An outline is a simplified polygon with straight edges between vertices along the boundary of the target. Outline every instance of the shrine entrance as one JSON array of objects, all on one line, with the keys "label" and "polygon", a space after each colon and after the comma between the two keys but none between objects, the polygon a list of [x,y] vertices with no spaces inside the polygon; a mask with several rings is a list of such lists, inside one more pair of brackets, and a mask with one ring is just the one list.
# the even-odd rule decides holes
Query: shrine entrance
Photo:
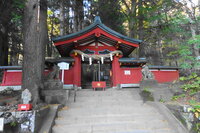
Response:
[{"label": "shrine entrance", "polygon": [[[111,29],[103,24],[99,16],[96,16],[93,23],[89,26],[75,33],[64,36],[57,37],[52,39],[61,57],[46,61],[46,63],[53,65],[64,62],[68,64],[65,69],[60,76],[60,78],[62,77],[64,89],[74,89],[75,86],[79,88],[92,88],[92,85],[94,90],[103,86],[103,91],[107,86],[107,88],[112,87],[114,88],[133,87],[139,86],[140,82],[142,79],[142,66],[146,64],[147,62],[145,58],[135,58],[130,56],[133,51],[138,47],[142,41],[125,36]],[[177,67],[155,66],[151,66],[151,70],[154,74],[156,79],[159,83],[163,83],[172,82],[179,78],[179,72]],[[15,86],[19,87],[21,84],[22,71],[5,71],[4,74],[2,83],[0,86]]]},{"label": "shrine entrance", "polygon": [[111,77],[110,73],[111,69],[111,63],[102,64],[98,61],[96,62],[91,65],[90,65],[86,62],[82,62],[81,75],[81,87],[84,89],[92,89],[92,81],[106,81],[106,86],[109,87],[111,86]]},{"label": "shrine entrance", "polygon": [[103,88],[103,91],[107,86],[107,88],[111,87],[126,86],[131,86],[136,83],[139,83],[142,78],[141,71],[141,66],[147,62],[139,59],[133,59],[128,57],[136,47],[137,48],[142,41],[140,40],[130,38],[123,35],[114,31],[102,23],[99,16],[96,16],[93,24],[92,24],[84,29],[77,32],[78,33],[74,33],[64,36],[58,37],[53,39],[54,43],[60,54],[62,58],[67,58],[71,57],[74,61],[69,69],[65,71],[65,75],[64,84],[66,86],[70,85],[71,86],[76,86],[80,88],[92,88],[92,86],[95,91],[95,88]]}]

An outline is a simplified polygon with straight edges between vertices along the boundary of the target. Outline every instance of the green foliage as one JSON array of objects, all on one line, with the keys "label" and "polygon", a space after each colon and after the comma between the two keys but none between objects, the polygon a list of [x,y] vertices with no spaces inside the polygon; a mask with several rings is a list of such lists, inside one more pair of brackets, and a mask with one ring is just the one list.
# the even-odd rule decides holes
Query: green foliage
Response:
[{"label": "green foliage", "polygon": [[188,44],[198,44],[198,48],[200,48],[200,35],[196,35],[195,37],[188,40]]},{"label": "green foliage", "polygon": [[22,20],[23,11],[25,6],[25,1],[23,0],[14,0],[13,3],[13,7],[14,9],[11,14],[12,18],[12,21],[15,23],[17,23]]},{"label": "green foliage", "polygon": [[180,80],[185,82],[185,84],[180,87],[184,89],[184,91],[188,91],[192,93],[194,93],[200,91],[200,78],[196,73],[192,73],[190,76],[186,77],[180,77]]},{"label": "green foliage", "polygon": [[17,13],[12,13],[12,21],[15,23],[19,22],[22,18],[22,15],[16,14]]},{"label": "green foliage", "polygon": [[200,62],[197,58],[193,56],[192,47],[191,45],[196,44],[197,44],[197,48],[200,48],[200,35],[196,35],[198,36],[195,36],[195,38],[191,38],[186,42],[188,43],[184,43],[179,46],[179,53],[181,57],[182,62],[180,66],[181,68],[186,69],[192,69],[199,68],[200,66]]},{"label": "green foliage", "polygon": [[194,114],[195,120],[193,124],[193,129],[196,133],[200,133],[200,120],[199,122],[200,114],[200,103],[194,100],[190,100],[189,102],[193,109],[191,110]]},{"label": "green foliage", "polygon": [[167,102],[165,100],[161,98],[160,100],[159,98],[159,102],[163,103]]},{"label": "green foliage", "polygon": [[25,7],[25,0],[14,0],[13,2],[13,6],[17,8],[22,9]]},{"label": "green foliage", "polygon": [[17,122],[16,121],[12,121],[10,124],[10,126],[14,127],[17,126]]},{"label": "green foliage", "polygon": [[196,123],[194,126],[194,131],[195,129],[196,133],[200,133],[200,123]]},{"label": "green foliage", "polygon": [[171,100],[175,101],[179,99],[180,98],[182,98],[186,96],[185,94],[180,94],[182,95],[177,95],[172,97]]},{"label": "green foliage", "polygon": [[140,94],[141,94],[145,102],[146,101],[154,101],[154,98],[151,92],[148,88],[144,88],[141,92]]},{"label": "green foliage", "polygon": [[144,92],[150,93],[150,90],[148,88],[144,88],[143,91]]}]

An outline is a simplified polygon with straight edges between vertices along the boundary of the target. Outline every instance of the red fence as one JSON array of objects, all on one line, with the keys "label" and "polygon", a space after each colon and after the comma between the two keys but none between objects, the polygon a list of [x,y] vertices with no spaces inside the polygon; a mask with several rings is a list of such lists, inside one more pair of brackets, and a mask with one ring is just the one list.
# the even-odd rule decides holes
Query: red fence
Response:
[{"label": "red fence", "polygon": [[153,73],[155,77],[155,78],[158,82],[159,83],[163,83],[172,82],[179,79],[179,71],[177,70],[151,70]]},{"label": "red fence", "polygon": [[[115,77],[112,77],[113,86],[117,85],[118,84],[139,84],[142,79],[142,77],[141,68],[117,68],[115,72],[114,70],[112,75]],[[160,83],[172,82],[179,79],[179,71],[177,70],[163,70],[153,69],[155,70],[150,70],[152,71],[154,75],[156,80]],[[22,77],[22,71],[20,70],[8,70],[4,72],[3,78],[1,86],[16,86],[21,85]],[[79,87],[80,77],[80,71],[81,70],[77,71],[73,68],[66,70],[65,69],[64,84],[77,84]],[[75,76],[76,76],[78,77],[74,77]],[[77,75],[78,73],[78,76]],[[77,82],[79,83],[76,83]]]},{"label": "red fence", "polygon": [[21,85],[22,81],[21,83],[22,79],[22,71],[20,70],[6,70],[8,71],[4,71],[3,79],[2,82],[1,86],[16,86]]}]

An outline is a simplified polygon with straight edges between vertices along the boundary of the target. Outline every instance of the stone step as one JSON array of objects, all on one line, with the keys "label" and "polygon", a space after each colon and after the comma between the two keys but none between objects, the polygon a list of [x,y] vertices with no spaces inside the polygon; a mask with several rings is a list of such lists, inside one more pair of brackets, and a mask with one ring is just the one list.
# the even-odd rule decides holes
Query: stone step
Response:
[{"label": "stone step", "polygon": [[81,90],[78,90],[76,94],[76,102],[73,102],[73,92],[71,92],[70,97],[70,102],[66,104],[66,106],[58,112],[58,117],[55,121],[55,125],[53,128],[53,133],[177,133],[170,129],[169,123],[165,119],[163,115],[159,113],[157,109],[152,106],[148,104],[144,103],[139,94],[140,90],[138,89],[124,89],[118,90],[112,89],[108,89],[105,91]]},{"label": "stone step", "polygon": [[81,103],[83,102],[67,103],[65,107],[68,108],[93,108],[104,107],[108,108],[109,107],[118,107],[116,106],[123,108],[123,107],[127,107],[131,106],[132,108],[132,106],[136,108],[142,107],[149,108],[153,108],[153,107],[149,105],[144,103],[141,101],[129,101],[125,103],[123,102],[114,101],[109,103],[105,102],[88,102],[85,104]]},{"label": "stone step", "polygon": [[[133,90],[124,90],[108,91],[109,90],[103,91],[94,91],[90,90],[90,91],[81,90],[76,92],[76,95],[79,96],[85,96],[89,97],[98,96],[126,96],[124,95],[134,96],[134,95],[138,96],[140,91],[139,89],[135,90],[137,89]],[[71,93],[72,95],[74,94],[72,93]]]},{"label": "stone step", "polygon": [[79,118],[83,116],[86,117],[102,117],[117,116],[128,116],[126,115],[131,116],[138,116],[143,115],[141,116],[146,116],[150,115],[155,117],[155,118],[160,116],[160,114],[154,111],[150,111],[152,112],[142,112],[140,113],[136,112],[132,112],[128,114],[124,113],[113,112],[109,113],[103,113],[105,114],[101,113],[89,113],[77,114],[62,112],[61,114],[59,111],[58,115],[58,119],[59,118],[67,119],[71,117],[73,118],[75,117]]},{"label": "stone step", "polygon": [[123,122],[132,122],[134,121],[143,123],[147,122],[151,122],[155,120],[161,122],[166,120],[160,115],[159,114],[155,115],[146,115],[143,114],[139,115],[120,115],[96,116],[69,116],[67,120],[66,117],[62,117],[62,116],[56,119],[55,122],[57,125],[61,125],[66,124],[66,125],[73,124],[79,124],[83,123],[92,124],[106,123]]},{"label": "stone step", "polygon": [[125,111],[129,111],[127,112],[134,111],[132,112],[138,111],[136,112],[141,111],[141,112],[154,111],[158,111],[155,108],[148,106],[134,105],[136,106],[132,105],[131,106],[129,105],[114,105],[100,106],[97,104],[93,104],[95,105],[92,105],[84,107],[79,107],[81,108],[77,107],[75,108],[71,107],[67,107],[64,109],[59,111],[62,112],[69,112],[74,111],[72,112],[77,111],[88,111],[92,113],[93,112],[98,111],[102,111],[102,113],[106,111],[106,113],[109,109],[110,112],[123,111],[121,112]]},{"label": "stone step", "polygon": [[138,130],[152,131],[152,132],[156,130],[168,129],[171,130],[168,128],[168,124],[163,122],[154,122],[156,123],[151,122],[140,124],[142,123],[134,122],[127,122],[129,123],[123,122],[119,122],[121,123],[113,123],[95,124],[84,124],[66,125],[56,125],[53,127],[53,131],[63,130],[64,131],[67,133],[67,131],[80,133],[91,132],[93,133],[98,132],[109,132],[113,131],[113,132],[137,130],[140,129]]},{"label": "stone step", "polygon": [[121,131],[123,130],[115,131],[94,131],[90,132],[92,131],[87,132],[83,131],[83,132],[82,131],[78,132],[74,131],[76,132],[69,131],[71,132],[68,132],[63,129],[64,130],[60,129],[62,130],[59,129],[59,131],[53,131],[53,133],[55,133],[176,133],[172,131],[167,129],[158,129],[152,130],[148,129],[150,130],[140,129],[131,130]]},{"label": "stone step", "polygon": [[[139,93],[140,92],[132,93],[132,94],[127,92],[125,93],[118,93],[120,94],[114,93],[106,93],[108,92],[101,93],[97,93],[93,92],[95,93],[85,94],[81,94],[80,92],[76,92],[76,95],[79,97],[102,97],[100,96],[107,97],[123,97],[127,96],[131,97],[140,96]],[[73,93],[70,94],[73,95]]]},{"label": "stone step", "polygon": [[[133,94],[135,93],[131,94],[111,94],[101,93],[103,94],[96,93],[84,95],[77,93],[76,92],[77,97],[103,97],[101,96],[106,97],[126,97],[126,96],[130,97],[141,96],[137,93]],[[73,95],[72,93],[71,95]]]},{"label": "stone step", "polygon": [[[156,111],[156,109],[155,108],[148,105],[139,105],[141,104],[136,105],[132,104],[128,105],[119,103],[120,104],[115,103],[117,104],[110,104],[110,107],[108,103],[107,104],[105,103],[106,104],[100,103],[101,104],[96,103],[98,104],[94,104],[86,105],[84,106],[83,105],[79,104],[77,104],[77,107],[76,105],[70,106],[65,106],[65,108],[60,110],[61,112],[64,111],[77,110],[81,110],[85,111],[84,110],[88,111],[103,110],[108,110],[113,111],[120,110],[124,111],[122,110],[131,110],[136,111],[145,110],[143,111],[148,110],[146,111],[150,110],[154,110]],[[84,107],[79,108],[78,108],[79,106],[83,106]],[[73,108],[73,106],[74,106],[77,108]]]},{"label": "stone step", "polygon": [[117,103],[115,102],[120,103],[122,104],[123,102],[125,104],[130,102],[134,103],[135,100],[137,102],[138,101],[142,103],[145,103],[140,99],[97,99],[85,100],[81,99],[83,100],[76,99],[76,101],[74,102],[73,99],[74,98],[70,98],[72,99],[70,102],[71,103],[75,103],[76,104],[77,103],[81,103],[87,105],[87,104],[91,104],[98,103],[96,104],[101,103]]},{"label": "stone step", "polygon": [[101,107],[99,108],[87,108],[89,109],[85,108],[79,109],[73,108],[66,110],[62,110],[58,112],[58,116],[63,116],[67,114],[72,115],[93,115],[91,114],[95,115],[108,114],[126,114],[139,113],[143,113],[145,114],[153,112],[151,113],[157,113],[156,109],[152,108],[147,108],[143,107],[142,109],[142,107],[138,108],[131,107],[121,108],[113,108],[111,107],[107,108]]},{"label": "stone step", "polygon": [[165,128],[161,129],[153,129],[155,130],[150,129],[146,130],[148,129],[144,130],[146,129],[136,129],[126,130],[122,130],[114,131],[116,130],[112,131],[113,130],[109,131],[111,130],[107,131],[109,130],[105,131],[91,131],[93,132],[89,131],[66,131],[65,129],[61,128],[54,128],[53,131],[53,133],[177,133],[175,132],[170,129]]},{"label": "stone step", "polygon": [[120,131],[113,131],[115,132],[111,131],[104,131],[106,132],[102,131],[96,131],[92,133],[176,133],[174,132],[170,129],[163,128],[165,129],[154,129],[156,130],[150,129],[147,130],[143,129],[138,129],[132,130],[122,131],[118,130]]},{"label": "stone step", "polygon": [[121,96],[115,97],[94,97],[96,98],[90,97],[80,97],[76,96],[76,102],[82,101],[80,102],[90,101],[94,100],[95,101],[110,101],[114,100],[115,102],[115,100],[120,101],[122,101],[127,100],[125,101],[132,100],[142,100],[141,97],[132,97],[128,96],[120,97]]},{"label": "stone step", "polygon": [[79,100],[74,101],[76,102],[72,101],[68,102],[70,104],[75,104],[80,102],[81,103],[86,103],[90,104],[91,103],[97,103],[102,102],[106,103],[105,102],[112,103],[115,102],[122,103],[126,104],[124,103],[130,102],[135,103],[136,101],[136,103],[140,102],[142,105],[144,103],[143,100],[139,99],[130,99],[122,98],[124,99],[120,98],[106,99],[107,98],[103,99],[100,99],[100,100],[96,98],[93,98],[95,99],[85,101]]}]

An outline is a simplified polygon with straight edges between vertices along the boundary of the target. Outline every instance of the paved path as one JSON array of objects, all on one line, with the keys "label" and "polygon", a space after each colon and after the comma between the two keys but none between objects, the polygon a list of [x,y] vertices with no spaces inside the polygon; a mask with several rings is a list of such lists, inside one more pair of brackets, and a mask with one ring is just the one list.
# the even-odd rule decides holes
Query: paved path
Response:
[{"label": "paved path", "polygon": [[63,109],[58,112],[58,116],[55,121],[55,125],[53,128],[53,133],[176,133],[170,127],[168,122],[164,118],[157,110],[157,109],[143,102],[139,94],[139,89],[127,89],[121,90],[109,89],[105,91],[100,91],[84,90],[78,91],[76,100],[75,104],[72,99]]}]

